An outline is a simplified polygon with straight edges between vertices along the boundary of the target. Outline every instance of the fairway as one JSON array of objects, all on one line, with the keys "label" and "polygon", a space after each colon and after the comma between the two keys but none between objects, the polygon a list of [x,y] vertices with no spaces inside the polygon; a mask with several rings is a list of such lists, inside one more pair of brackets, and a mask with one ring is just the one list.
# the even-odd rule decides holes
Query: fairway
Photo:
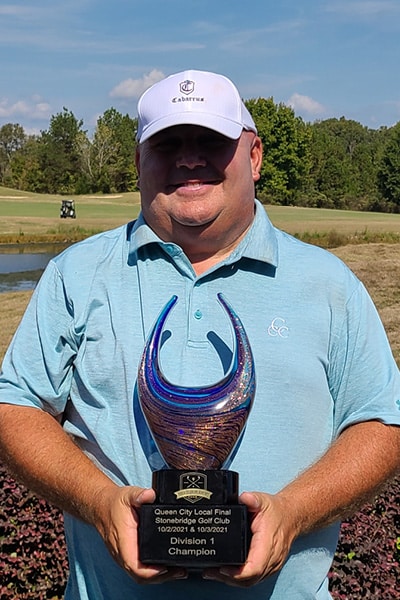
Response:
[{"label": "fairway", "polygon": [[[50,234],[61,236],[72,230],[83,229],[89,234],[118,226],[137,217],[140,207],[140,197],[138,192],[120,194],[73,196],[47,195],[22,192],[0,187],[0,243],[10,243],[6,236],[21,236],[20,242],[34,241],[29,236]],[[311,235],[332,232],[348,236],[379,234],[392,234],[394,241],[400,241],[400,214],[393,214],[293,207],[274,206],[265,207],[274,225],[289,233],[300,236],[306,233]],[[59,219],[61,200],[74,198],[77,215],[76,219]]]},{"label": "fairway", "polygon": [[400,214],[394,214],[367,212],[312,208],[269,206],[266,209],[274,225],[292,234],[308,232],[310,233],[321,232],[319,233],[335,230],[342,233],[350,233],[370,231],[371,232],[390,232],[400,235]]},{"label": "fairway", "polygon": [[[0,187],[0,243],[31,243],[38,241],[71,239],[75,240],[103,230],[114,228],[135,218],[139,211],[140,198],[138,193],[83,196],[73,196],[47,195],[19,192]],[[61,200],[71,198],[75,200],[77,219],[60,219]]]}]

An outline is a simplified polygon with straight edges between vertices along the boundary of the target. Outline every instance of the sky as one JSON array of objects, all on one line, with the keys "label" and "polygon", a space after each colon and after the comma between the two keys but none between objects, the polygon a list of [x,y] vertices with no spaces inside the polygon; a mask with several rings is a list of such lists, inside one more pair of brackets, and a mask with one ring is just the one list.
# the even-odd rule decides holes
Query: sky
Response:
[{"label": "sky", "polygon": [[67,109],[83,122],[85,131],[92,132],[99,117],[110,107],[136,118],[137,97],[150,85],[170,74],[188,69],[209,70],[224,74],[234,81],[244,99],[265,97],[292,107],[296,115],[308,122],[343,117],[355,120],[370,128],[389,127],[400,121],[400,0],[141,0],[65,0],[59,3],[52,0],[0,1],[0,127],[7,123],[18,123],[30,134],[49,129],[50,117]]}]

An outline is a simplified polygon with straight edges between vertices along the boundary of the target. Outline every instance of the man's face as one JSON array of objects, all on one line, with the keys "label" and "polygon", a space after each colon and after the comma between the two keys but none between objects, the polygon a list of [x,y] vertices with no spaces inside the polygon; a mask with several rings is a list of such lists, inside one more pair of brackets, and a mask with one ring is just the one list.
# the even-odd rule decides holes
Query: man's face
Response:
[{"label": "man's face", "polygon": [[228,232],[247,229],[253,218],[254,210],[254,183],[259,177],[262,153],[261,142],[253,132],[243,132],[239,140],[232,140],[207,128],[189,125],[182,125],[168,128],[154,135],[139,146],[137,156],[137,165],[140,178],[140,186],[143,214],[147,222],[162,239],[185,245],[184,239],[186,235],[195,236],[206,232],[213,235],[214,240]]}]

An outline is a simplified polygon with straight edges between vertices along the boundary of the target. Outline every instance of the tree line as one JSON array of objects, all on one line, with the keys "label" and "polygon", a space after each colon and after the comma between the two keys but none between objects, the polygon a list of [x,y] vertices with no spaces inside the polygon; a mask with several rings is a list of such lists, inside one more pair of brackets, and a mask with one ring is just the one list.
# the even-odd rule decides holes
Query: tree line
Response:
[{"label": "tree line", "polygon": [[[260,179],[257,185],[257,196],[265,203],[301,206],[389,212],[400,212],[400,122],[390,128],[370,129],[353,120],[333,118],[310,123],[295,115],[294,110],[282,103],[276,104],[272,98],[247,99],[246,105],[254,119],[264,146],[264,157]],[[49,127],[37,135],[27,135],[21,125],[9,123],[0,127],[0,184],[11,188],[40,193],[72,195],[95,193],[120,193],[137,190],[137,173],[134,160],[136,143],[137,119],[122,114],[112,107],[98,118],[93,135],[89,136],[82,121],[64,106],[62,111],[50,118]]]}]

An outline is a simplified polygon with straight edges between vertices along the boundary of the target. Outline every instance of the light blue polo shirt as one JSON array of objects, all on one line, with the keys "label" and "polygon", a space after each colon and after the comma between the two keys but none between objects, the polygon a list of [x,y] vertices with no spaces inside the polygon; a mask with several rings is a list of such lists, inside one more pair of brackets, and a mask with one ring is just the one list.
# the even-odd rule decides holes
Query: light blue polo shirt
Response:
[{"label": "light blue polo shirt", "polygon": [[[231,325],[216,296],[222,291],[243,323],[253,351],[257,380],[256,396],[246,429],[231,468],[239,472],[241,490],[275,493],[318,458],[346,426],[370,419],[400,425],[400,378],[382,324],[363,285],[338,258],[323,250],[303,243],[273,227],[260,203],[256,202],[256,217],[247,235],[229,257],[199,277],[178,245],[162,242],[140,217],[136,222],[90,238],[75,245],[51,261],[41,279],[4,360],[0,383],[0,401],[38,407],[63,418],[64,426],[88,456],[118,484],[150,487],[152,469],[160,468],[161,460],[152,444],[138,408],[135,390],[138,366],[146,338],[163,307],[174,294],[179,300],[167,320],[160,357],[163,373],[173,384],[195,386],[218,382],[229,369],[234,342]],[[71,568],[66,600],[152,600],[209,599],[234,600],[296,600],[329,598],[327,577],[337,542],[339,524],[297,539],[282,571],[251,589],[234,588],[196,578],[155,586],[138,586],[114,562],[94,528],[66,515],[65,522]]]}]

